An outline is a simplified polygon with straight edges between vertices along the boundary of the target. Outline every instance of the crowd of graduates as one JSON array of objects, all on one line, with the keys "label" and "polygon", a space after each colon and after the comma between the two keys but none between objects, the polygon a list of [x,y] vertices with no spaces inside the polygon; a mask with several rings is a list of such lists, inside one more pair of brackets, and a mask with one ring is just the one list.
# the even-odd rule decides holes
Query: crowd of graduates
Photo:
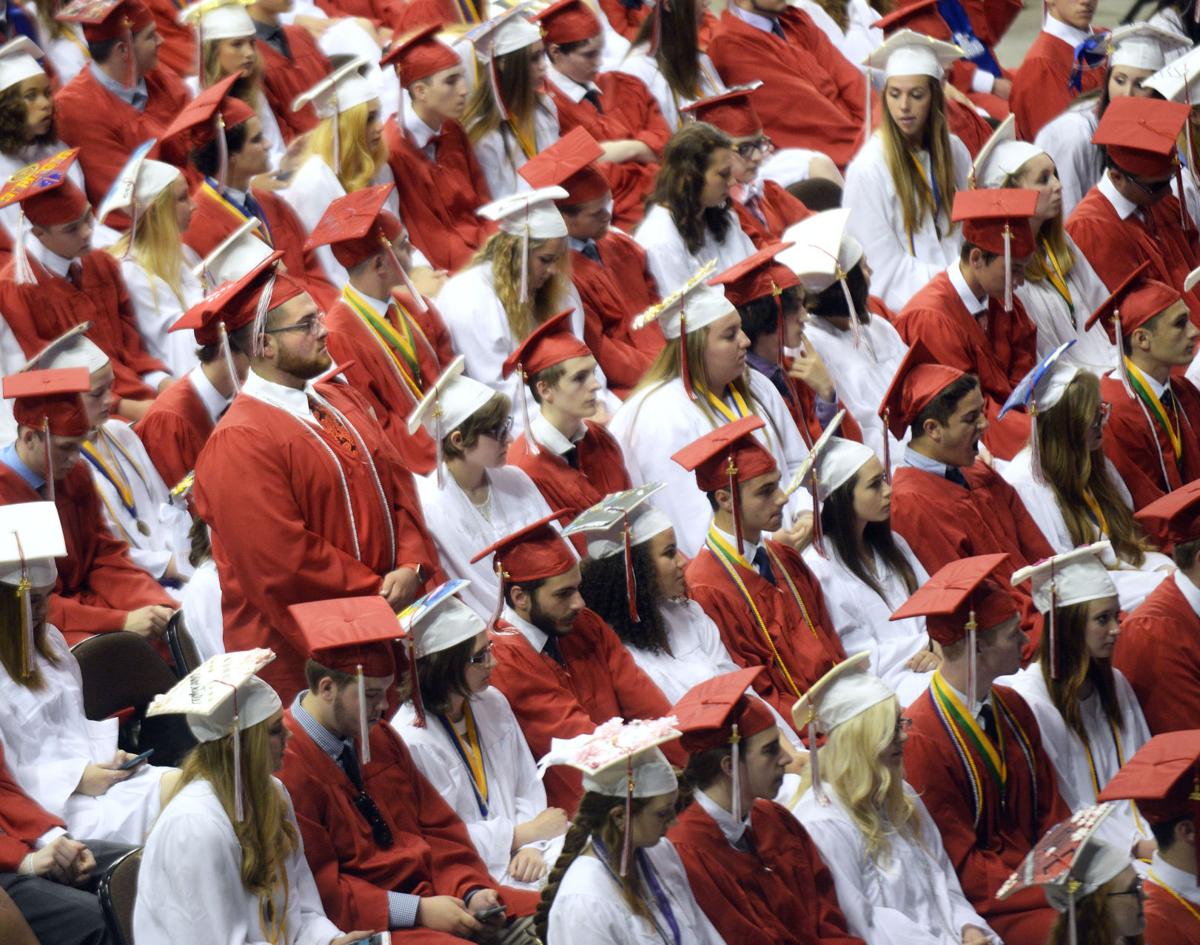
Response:
[{"label": "crowd of graduates", "polygon": [[[717,12],[704,0],[199,0],[40,0],[7,4],[0,82],[0,936],[19,945],[447,945],[463,941],[557,945],[1200,945],[1200,104],[1200,6],[1160,0],[1135,23],[1095,26],[1096,0],[1044,0],[1041,30],[1019,63],[1002,66],[995,49],[1023,7],[1019,0],[731,0]],[[163,682],[117,714],[95,712],[97,692],[127,692],[149,665]],[[175,717],[176,757],[126,751]],[[136,871],[136,889],[118,909],[102,879]]]}]

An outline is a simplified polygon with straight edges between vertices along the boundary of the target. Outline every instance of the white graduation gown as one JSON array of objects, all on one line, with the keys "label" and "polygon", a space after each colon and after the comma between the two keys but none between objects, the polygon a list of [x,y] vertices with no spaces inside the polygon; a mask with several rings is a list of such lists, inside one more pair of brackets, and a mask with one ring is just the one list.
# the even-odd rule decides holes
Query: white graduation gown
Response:
[{"label": "white graduation gown", "polygon": [[1044,358],[1060,345],[1074,338],[1076,342],[1063,356],[1064,361],[1099,374],[1106,372],[1116,366],[1116,348],[1099,324],[1085,331],[1083,327],[1091,313],[1101,305],[1108,296],[1108,291],[1084,254],[1064,232],[1074,263],[1066,278],[1067,286],[1073,302],[1074,312],[1048,280],[1023,283],[1014,291],[1037,330],[1036,346],[1038,359]]},{"label": "white graduation gown", "polygon": [[[1073,813],[1097,803],[1097,783],[1102,789],[1117,772],[1151,737],[1135,693],[1124,675],[1116,668],[1112,669],[1119,708],[1120,722],[1115,735],[1105,715],[1097,692],[1080,702],[1081,715],[1090,748],[1070,729],[1051,699],[1039,661],[1003,681],[1019,693],[1035,716],[1045,752],[1054,765],[1060,795]],[[1136,815],[1132,803],[1122,800],[1100,828],[1105,839],[1122,849],[1129,849],[1136,840],[1152,838],[1148,824]]]},{"label": "white graduation gown", "polygon": [[734,211],[729,209],[730,226],[723,240],[719,241],[707,229],[703,245],[696,253],[689,252],[668,210],[661,205],[652,205],[634,234],[635,239],[647,253],[648,268],[655,280],[661,297],[665,297],[679,288],[710,260],[716,260],[716,272],[720,272],[740,262],[755,252],[754,244],[742,229]]},{"label": "white graduation gown", "polygon": [[[505,121],[501,126],[489,132],[473,145],[476,157],[484,174],[493,200],[515,193],[530,190],[530,186],[518,173],[528,159],[508,125]],[[534,116],[534,128],[536,152],[540,152],[558,140],[560,132],[557,110],[547,96],[541,94]]]},{"label": "white graduation gown", "polygon": [[[862,327],[866,342],[856,349],[851,331],[841,331],[822,317],[810,317],[805,329],[805,337],[825,363],[836,383],[837,394],[842,404],[859,424],[863,434],[863,442],[875,451],[881,462],[885,461],[884,448],[885,427],[877,411],[892,379],[908,349],[894,326],[883,317],[872,314],[870,321]],[[910,433],[898,440],[888,432],[888,446],[892,468],[900,464]]]},{"label": "white graduation gown", "polygon": [[670,703],[674,704],[692,687],[715,676],[741,669],[729,656],[716,625],[699,605],[689,599],[665,601],[658,607],[668,635],[671,653],[652,652],[626,643],[626,647],[636,663],[659,687]]},{"label": "white graduation gown", "polygon": [[[260,900],[245,889],[240,878],[241,848],[228,817],[207,781],[194,781],[182,789],[164,809],[145,846],[133,916],[134,935],[138,945],[268,945],[260,921]],[[288,945],[327,945],[342,933],[326,916],[300,841],[286,861],[287,889],[275,892],[273,899],[276,910],[286,909],[285,938]],[[288,818],[300,839],[291,803],[281,783],[274,782],[287,799]]]},{"label": "white graduation gown", "polygon": [[[420,770],[463,821],[480,856],[497,884],[540,889],[545,879],[532,883],[520,883],[508,874],[515,826],[532,820],[548,807],[546,794],[533,757],[507,699],[498,689],[491,687],[471,697],[471,707],[484,758],[487,788],[486,815],[481,812],[469,770],[444,724],[427,713],[426,727],[418,727],[411,701],[401,706],[392,721]],[[526,845],[540,850],[551,868],[563,846],[561,837],[549,842],[540,841]]]},{"label": "white graduation gown", "polygon": [[828,806],[819,804],[810,788],[793,811],[815,843],[834,880],[837,897],[851,934],[862,937],[868,945],[961,945],[963,926],[975,925],[989,934],[994,944],[1001,942],[964,896],[954,867],[945,851],[937,827],[917,793],[905,783],[905,791],[913,799],[921,839],[910,834],[888,833],[892,851],[886,863],[868,853],[863,835],[831,791]]},{"label": "white graduation gown", "polygon": [[[679,378],[636,392],[625,401],[609,423],[609,429],[621,446],[632,483],[664,482],[666,486],[651,500],[671,518],[680,550],[690,557],[696,554],[704,540],[712,512],[704,493],[697,487],[694,473],[684,469],[670,458],[676,451],[721,425],[713,422],[688,396]],[[749,386],[758,413],[767,425],[754,433],[775,456],[784,488],[809,452],[783,400],[768,378],[754,371],[748,371]],[[794,493],[788,508],[793,515],[811,507],[811,497],[803,487]]]},{"label": "white graduation gown", "polygon": [[[960,226],[949,223],[950,209],[945,197],[937,228],[927,213],[909,243],[894,182],[885,159],[882,139],[877,132],[856,155],[846,169],[842,205],[852,211],[848,223],[849,231],[863,246],[866,258],[873,272],[872,284],[887,306],[898,313],[914,294],[957,259],[962,241]],[[967,149],[956,136],[950,135],[956,189],[965,191],[971,162]],[[922,149],[917,155],[927,179],[931,179],[930,154]]]},{"label": "white graduation gown", "polygon": [[1065,221],[1083,197],[1099,180],[1103,172],[1103,159],[1101,148],[1092,144],[1091,139],[1098,125],[1097,100],[1091,97],[1083,102],[1075,102],[1065,111],[1042,127],[1035,138],[1035,145],[1043,150],[1053,159],[1062,188],[1062,216]]},{"label": "white graduation gown", "polygon": [[448,470],[444,470],[444,488],[438,489],[436,472],[415,479],[425,521],[430,523],[441,564],[448,577],[469,579],[472,583],[461,592],[461,598],[486,620],[490,617],[499,595],[499,586],[490,556],[474,564],[469,561],[475,554],[501,538],[549,514],[552,510],[527,474],[513,465],[485,471],[491,487],[489,518],[473,504]]},{"label": "white graduation gown", "polygon": [[139,334],[148,353],[163,362],[174,377],[181,378],[198,365],[194,335],[191,331],[169,331],[170,327],[190,308],[201,301],[204,295],[204,286],[191,270],[201,260],[188,245],[181,245],[182,253],[180,280],[183,297],[182,302],[163,280],[150,272],[132,256],[120,260],[123,281],[128,290],[136,319]]},{"label": "white graduation gown", "polygon": [[[632,913],[624,900],[618,877],[595,856],[584,853],[576,858],[563,876],[549,914],[547,945],[658,945],[673,941],[671,927],[654,901],[644,875],[641,879],[644,899],[654,916],[654,924]],[[723,945],[724,941],[696,902],[680,857],[669,840],[664,838],[654,846],[642,850],[656,876],[680,930],[680,941],[689,945]]]},{"label": "white graduation gown", "polygon": [[[891,622],[890,615],[906,601],[910,594],[899,574],[891,570],[877,556],[874,567],[886,595],[886,600],[855,576],[826,539],[825,545],[828,557],[822,557],[811,544],[803,553],[804,559],[818,581],[833,623],[847,654],[869,651],[871,670],[894,689],[902,706],[908,706],[928,688],[931,672],[917,673],[905,667],[905,663],[916,653],[928,647],[929,640],[923,616]],[[893,532],[894,542],[912,567],[918,588],[930,577],[902,536]]]},{"label": "white graduation gown", "polygon": [[108,764],[117,753],[118,719],[91,721],[85,716],[80,668],[59,630],[47,625],[45,637],[58,662],[49,661],[39,653],[34,657],[46,684],[40,691],[20,685],[0,667],[0,695],[5,709],[0,714],[0,734],[7,764],[23,789],[46,810],[64,820],[72,837],[141,844],[160,811],[160,779],[172,768],[143,765],[135,775],[114,785],[98,798],[75,792],[85,768],[90,764]]},{"label": "white graduation gown", "polygon": [[848,21],[847,28],[844,32],[821,5],[813,0],[799,0],[796,6],[805,13],[851,63],[862,69],[862,62],[884,42],[883,31],[872,26],[879,18],[879,13],[864,0],[847,0],[846,9]]},{"label": "white graduation gown", "polygon": [[215,561],[209,557],[197,567],[181,593],[181,607],[186,627],[202,660],[225,652],[220,584]]},{"label": "white graduation gown", "polygon": [[[1051,486],[1034,478],[1032,466],[1032,454],[1027,445],[1012,461],[999,468],[1002,476],[1018,493],[1033,520],[1057,554],[1067,553],[1075,546]],[[1148,552],[1141,567],[1137,568],[1125,561],[1120,562],[1110,550],[1103,559],[1118,590],[1122,611],[1132,612],[1145,598],[1175,568],[1172,559],[1158,552]],[[1110,461],[1104,458],[1109,476],[1124,502],[1132,508],[1132,499],[1119,473]],[[1097,529],[1096,540],[1102,538]]]},{"label": "white graduation gown", "polygon": [[[671,88],[654,58],[647,54],[647,46],[634,46],[628,55],[616,66],[616,70],[635,76],[645,84],[658,103],[665,120],[673,131],[678,130],[680,123],[680,109],[693,103],[696,99],[677,95]],[[727,91],[713,63],[706,53],[698,52],[700,97],[708,97]]]}]

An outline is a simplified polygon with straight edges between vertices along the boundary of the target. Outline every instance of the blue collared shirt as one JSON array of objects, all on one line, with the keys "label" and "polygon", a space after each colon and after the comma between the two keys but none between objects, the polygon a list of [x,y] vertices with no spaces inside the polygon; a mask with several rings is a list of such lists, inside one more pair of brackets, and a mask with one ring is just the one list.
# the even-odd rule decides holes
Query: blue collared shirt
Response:
[{"label": "blue collared shirt", "polygon": [[[788,403],[793,400],[793,392],[788,384],[784,370],[781,365],[769,361],[752,350],[747,350],[747,362],[751,368],[767,377]],[[826,401],[814,393],[813,404],[815,417],[823,430],[836,415],[838,410],[836,390],[833,401]]]},{"label": "blue collared shirt", "polygon": [[113,79],[93,62],[89,66],[94,77],[107,91],[124,101],[138,111],[143,111],[148,101],[148,93],[144,78],[139,78],[133,87],[129,87]]},{"label": "blue collared shirt", "polygon": [[35,491],[40,493],[46,482],[45,478],[29,468],[19,456],[14,442],[0,450],[0,462],[9,467],[14,471]]}]

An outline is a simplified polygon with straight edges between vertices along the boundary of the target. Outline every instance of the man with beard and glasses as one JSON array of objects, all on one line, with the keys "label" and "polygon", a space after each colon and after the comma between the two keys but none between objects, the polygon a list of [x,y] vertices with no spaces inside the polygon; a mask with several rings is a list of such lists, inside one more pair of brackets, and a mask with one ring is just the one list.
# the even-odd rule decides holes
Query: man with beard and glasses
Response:
[{"label": "man with beard and glasses", "polygon": [[241,391],[214,430],[196,462],[194,496],[198,513],[212,529],[212,545],[221,585],[226,647],[231,651],[269,645],[278,656],[261,677],[289,698],[304,685],[304,643],[287,606],[311,600],[379,594],[397,611],[421,594],[425,580],[439,578],[439,569],[410,478],[359,394],[343,383],[317,380],[331,368],[323,314],[300,284],[276,266],[282,254],[274,253],[239,281],[224,287],[229,311],[257,310],[262,292],[271,293],[264,314],[231,333],[230,346],[250,358],[250,369]]},{"label": "man with beard and glasses", "polygon": [[[494,554],[493,565],[501,579],[502,610],[493,630],[496,664],[491,683],[507,697],[534,756],[540,758],[550,750],[552,738],[566,738],[589,733],[612,717],[654,719],[668,714],[669,703],[654,682],[639,668],[612,629],[596,614],[587,608],[580,593],[581,571],[576,554],[550,523],[564,514],[560,510],[506,537],[478,553],[475,560]],[[573,812],[583,792],[579,771],[559,766],[550,769],[544,778],[549,805]],[[677,746],[662,746],[675,765],[685,760]]]}]

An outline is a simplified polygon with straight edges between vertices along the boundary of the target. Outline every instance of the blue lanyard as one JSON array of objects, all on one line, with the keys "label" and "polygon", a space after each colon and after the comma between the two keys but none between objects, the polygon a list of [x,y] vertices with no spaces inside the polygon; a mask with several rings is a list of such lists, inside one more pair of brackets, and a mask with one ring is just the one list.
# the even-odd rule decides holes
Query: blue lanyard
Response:
[{"label": "blue lanyard", "polygon": [[[446,730],[451,744],[467,769],[467,773],[481,816],[486,820],[489,814],[489,809],[487,803],[481,794],[471,772],[471,765],[464,753],[451,722],[443,714],[434,714]],[[479,739],[479,746],[481,757],[480,762],[484,764],[482,739]]]},{"label": "blue lanyard", "polygon": [[[649,889],[660,912],[670,927],[674,945],[682,945],[682,937],[680,927],[671,907],[670,902],[662,885],[648,858],[641,848],[634,853],[636,862],[647,882]],[[600,861],[619,887],[623,884],[610,865],[608,852],[604,844],[594,836],[591,841]],[[656,932],[665,942],[667,940],[660,925],[655,921]]]}]

